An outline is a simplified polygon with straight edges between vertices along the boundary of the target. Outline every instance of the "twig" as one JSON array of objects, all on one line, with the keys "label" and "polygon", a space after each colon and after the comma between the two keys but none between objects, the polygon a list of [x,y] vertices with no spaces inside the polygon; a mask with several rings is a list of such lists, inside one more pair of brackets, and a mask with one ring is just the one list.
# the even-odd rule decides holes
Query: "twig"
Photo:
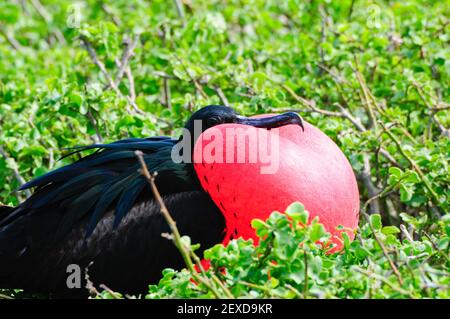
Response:
[{"label": "twig", "polygon": [[[377,126],[377,122],[374,111],[373,112],[372,105],[372,101],[370,96],[368,92],[369,91],[361,74],[358,69],[358,65],[356,65],[356,67],[354,70],[357,79],[360,85],[364,99],[367,110],[373,126],[376,134],[377,134],[378,130]],[[356,59],[355,58],[355,63],[357,64]]]},{"label": "twig", "polygon": [[301,298],[302,296],[302,295],[296,288],[289,284],[285,284],[285,287],[295,294],[297,298]]},{"label": "twig", "polygon": [[355,2],[355,0],[352,0],[351,3],[347,19],[349,20],[347,21],[350,21],[352,16],[353,11]]},{"label": "twig", "polygon": [[356,266],[355,265],[354,269],[362,274],[363,274],[369,277],[372,277],[386,284],[392,289],[400,293],[401,294],[406,295],[413,299],[415,298],[411,293],[398,287],[394,285],[388,280],[386,278],[375,273],[373,273],[363,270],[363,269]]},{"label": "twig", "polygon": [[136,100],[136,94],[135,87],[134,78],[131,71],[131,68],[128,66],[125,71],[129,84],[129,95],[131,100],[134,101]]},{"label": "twig", "polygon": [[12,297],[8,296],[4,294],[1,294],[0,292],[0,299],[15,299]]},{"label": "twig", "polygon": [[[348,119],[358,130],[362,132],[366,132],[367,130],[365,127],[342,106],[338,103],[334,103],[342,112],[335,112],[324,110],[317,108],[314,104],[307,100],[297,95],[291,88],[284,84],[282,84],[282,87],[299,103],[305,106],[314,112],[327,116],[332,116],[344,118]],[[389,152],[385,148],[380,148],[380,153],[390,162],[397,167],[402,167]],[[295,111],[302,111],[300,110],[292,110]]]},{"label": "twig", "polygon": [[145,114],[129,96],[123,94],[113,80],[107,71],[105,65],[99,60],[97,55],[90,42],[84,35],[80,35],[80,38],[89,54],[93,62],[100,70],[103,74],[109,85],[116,93],[119,97],[125,97],[127,101],[132,107],[136,113]]},{"label": "twig", "polygon": [[31,0],[31,3],[38,13],[43,19],[46,23],[47,23],[51,22],[52,18],[50,15],[40,2],[39,0]]},{"label": "twig", "polygon": [[140,36],[136,35],[135,36],[131,41],[128,39],[124,39],[123,43],[124,47],[124,51],[121,58],[120,62],[120,66],[115,79],[114,83],[116,87],[118,86],[121,81],[123,76],[126,72],[129,62],[134,53],[134,50],[138,41],[139,37]]},{"label": "twig", "polygon": [[170,89],[169,80],[167,77],[163,77],[163,85],[164,101],[164,105],[169,109],[173,108],[172,107],[171,102],[171,93]]},{"label": "twig", "polygon": [[308,292],[308,262],[306,250],[304,250],[304,259],[305,269],[304,274],[305,278],[304,283],[304,291],[303,289],[304,298],[307,298]]},{"label": "twig", "polygon": [[382,127],[383,127],[384,131],[394,143],[402,156],[406,159],[417,173],[427,189],[430,193],[434,202],[437,206],[440,206],[440,204],[438,196],[433,189],[430,183],[420,168],[412,158],[406,154],[401,145],[401,144],[392,132],[388,129],[386,127],[383,122],[379,122]]},{"label": "twig", "polygon": [[[431,118],[435,123],[438,127],[441,132],[441,134],[445,136],[450,138],[450,130],[445,127],[439,120],[436,116],[436,114],[438,111],[446,109],[446,108],[433,107],[428,101],[425,97],[422,90],[418,84],[418,83],[414,82],[413,85],[415,88],[419,96],[431,112]],[[450,107],[450,106],[447,106],[447,108]]]},{"label": "twig", "polygon": [[[129,83],[129,89],[128,87],[129,92],[128,97],[129,97],[131,101],[135,102],[136,96],[135,87],[134,78],[131,72],[131,69],[128,65],[124,71],[126,75]],[[115,62],[117,66],[117,67],[121,68],[121,63],[116,57]]]},{"label": "twig", "polygon": [[383,254],[387,259],[389,263],[390,266],[394,272],[401,286],[402,284],[403,286],[403,279],[400,273],[392,260],[389,255],[386,248],[376,234],[375,230],[370,220],[370,218],[368,214],[363,211],[362,213],[366,220],[371,230],[374,237],[374,238],[382,250]]},{"label": "twig", "polygon": [[279,297],[283,297],[278,294],[273,290],[267,287],[251,283],[243,281],[240,281],[237,283],[248,287],[251,288],[263,291],[270,297],[274,296]]},{"label": "twig", "polygon": [[192,76],[187,68],[181,59],[177,56],[175,56],[175,57],[181,65],[183,68],[183,69],[189,78],[194,84],[197,90],[202,96],[203,98],[207,99],[208,97],[206,93],[204,92],[203,88],[199,82]]},{"label": "twig", "polygon": [[319,8],[322,21],[321,22],[321,34],[319,47],[319,51],[321,59],[321,61],[323,65],[325,64],[325,60],[324,53],[323,44],[326,40],[326,21],[327,17],[324,6],[320,4],[320,8]]},{"label": "twig", "polygon": [[103,289],[104,290],[105,290],[110,293],[110,294],[113,298],[114,299],[121,299],[119,295],[111,289],[104,284],[100,284],[99,287]]},{"label": "twig", "polygon": [[369,198],[373,198],[373,200],[370,207],[370,214],[374,214],[380,212],[380,204],[378,198],[373,197],[375,197],[380,191],[373,183],[371,179],[371,172],[370,159],[368,155],[366,154],[365,153],[363,158],[364,164],[364,168],[362,172],[358,175],[366,188],[368,192],[368,196]]},{"label": "twig", "polygon": [[319,68],[323,70],[335,79],[336,82],[343,83],[349,85],[350,83],[343,77],[337,74],[330,69],[328,68],[324,65],[320,63],[316,62],[316,64]]},{"label": "twig", "polygon": [[0,29],[0,31],[6,39],[11,46],[11,47],[17,51],[19,51],[23,50],[23,48],[21,44],[16,40],[14,36],[10,34],[5,30]]},{"label": "twig", "polygon": [[317,108],[313,103],[296,94],[290,87],[285,84],[281,84],[282,88],[284,89],[298,102],[303,105],[315,112],[325,115],[329,116],[344,117],[343,113],[325,110]]},{"label": "twig", "polygon": [[110,16],[115,25],[120,26],[122,23],[120,17],[114,14],[111,9],[107,4],[103,3],[101,5],[102,10],[109,16]]},{"label": "twig", "polygon": [[102,61],[100,61],[97,55],[97,54],[89,41],[84,35],[80,35],[80,38],[89,54],[93,62],[100,70],[103,74],[107,81],[110,87],[116,91],[116,92],[120,92],[120,95],[122,95],[120,91],[106,69],[106,68]]},{"label": "twig", "polygon": [[373,201],[388,195],[394,192],[396,187],[398,186],[403,179],[402,177],[398,182],[394,184],[387,187],[383,190],[381,191],[377,194],[368,199],[364,204],[362,210],[364,212],[368,211],[367,210],[368,205]]},{"label": "twig", "polygon": [[413,238],[406,228],[403,224],[400,224],[400,229],[404,235],[410,242],[414,242],[414,239]]},{"label": "twig", "polygon": [[[44,7],[39,0],[31,0],[31,3],[41,18],[49,25],[50,25],[53,19],[53,18]],[[59,42],[63,44],[66,44],[66,40],[64,36],[60,30],[55,28],[53,28],[53,32]]]},{"label": "twig", "polygon": [[[20,173],[16,167],[13,167],[12,170],[14,175],[20,186],[24,185],[26,183],[24,178],[22,177]],[[6,159],[10,158],[8,154],[3,147],[3,146],[0,145],[0,155],[1,155]],[[24,192],[27,198],[31,196],[31,192],[29,189],[25,189]]]},{"label": "twig", "polygon": [[95,262],[91,261],[85,268],[85,279],[86,283],[85,288],[90,292],[88,293],[92,296],[99,296],[100,294],[96,288],[95,287],[93,283],[90,279],[89,272],[89,267]]},{"label": "twig", "polygon": [[216,85],[215,90],[220,99],[222,104],[226,106],[229,106],[229,104],[228,100],[225,95],[221,88],[218,85],[217,87]]},{"label": "twig", "polygon": [[49,167],[51,170],[54,166],[55,161],[54,158],[54,152],[53,148],[49,148]]},{"label": "twig", "polygon": [[155,179],[156,173],[151,175],[144,160],[142,151],[137,150],[135,153],[138,159],[141,166],[141,174],[145,177],[151,188],[153,194],[156,200],[160,206],[162,215],[168,224],[172,234],[171,238],[175,245],[178,249],[181,254],[184,261],[194,280],[197,282],[201,283],[206,287],[213,293],[216,298],[221,298],[221,293],[216,288],[213,283],[206,278],[198,274],[191,259],[191,255],[189,250],[183,243],[182,239],[175,222],[171,216],[157,188],[155,183]]},{"label": "twig", "polygon": [[186,20],[184,12],[184,6],[182,1],[180,0],[174,0],[174,3],[176,7],[177,13],[182,23],[182,26],[185,27],[186,25]]},{"label": "twig", "polygon": [[95,141],[98,143],[103,141],[103,137],[101,135],[100,130],[99,130],[97,121],[93,116],[90,109],[89,109],[87,113],[87,116],[94,127],[94,128],[96,132],[96,136],[98,141]]},{"label": "twig", "polygon": [[443,252],[434,242],[430,236],[424,230],[424,235],[428,238],[435,250],[446,259],[447,263],[449,263],[450,265],[450,258],[447,253]]}]

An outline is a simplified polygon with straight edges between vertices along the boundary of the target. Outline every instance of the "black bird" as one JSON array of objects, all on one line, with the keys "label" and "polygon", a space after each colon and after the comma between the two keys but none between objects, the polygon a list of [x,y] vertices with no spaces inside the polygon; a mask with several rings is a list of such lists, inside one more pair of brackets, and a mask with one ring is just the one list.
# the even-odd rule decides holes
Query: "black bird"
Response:
[{"label": "black bird", "polygon": [[[69,289],[66,282],[68,275],[67,266],[75,263],[83,270],[92,262],[88,269],[90,279],[95,285],[104,284],[114,290],[130,294],[145,293],[149,283],[157,283],[161,276],[161,271],[167,267],[178,269],[183,268],[183,261],[173,243],[160,235],[169,232],[169,228],[160,212],[160,207],[154,199],[148,184],[139,171],[140,166],[135,154],[136,149],[143,152],[145,162],[151,172],[158,172],[155,182],[181,233],[190,236],[193,242],[201,245],[200,252],[222,241],[224,236],[225,220],[220,210],[202,188],[198,180],[192,163],[187,162],[175,163],[171,157],[172,148],[183,139],[183,134],[178,140],[167,137],[131,138],[107,144],[97,144],[78,148],[71,154],[89,150],[97,151],[73,163],[50,172],[23,185],[20,190],[34,188],[33,195],[17,207],[0,206],[0,288],[16,288],[35,293],[44,293],[56,296],[79,297],[87,295],[83,275],[81,289]],[[189,132],[192,143],[197,138],[194,134],[194,120],[202,122],[202,132],[211,127],[225,123],[235,123],[270,129],[289,124],[303,125],[301,119],[296,113],[286,113],[265,118],[248,118],[238,115],[232,108],[212,105],[203,108],[194,113],[185,125],[185,132]]]}]

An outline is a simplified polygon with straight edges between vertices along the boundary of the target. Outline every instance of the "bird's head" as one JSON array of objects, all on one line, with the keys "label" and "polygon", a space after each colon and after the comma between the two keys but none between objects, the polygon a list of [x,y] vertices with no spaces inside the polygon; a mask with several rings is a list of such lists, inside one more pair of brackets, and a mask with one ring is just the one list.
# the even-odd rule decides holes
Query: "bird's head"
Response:
[{"label": "bird's head", "polygon": [[[226,230],[225,243],[232,238],[240,237],[257,239],[250,222],[256,218],[265,220],[272,211],[281,211],[294,201],[301,201],[312,217],[319,216],[320,220],[333,235],[333,241],[341,247],[340,232],[336,227],[341,224],[348,229],[355,229],[358,223],[359,199],[357,184],[352,168],[345,156],[336,144],[316,127],[302,120],[298,114],[291,112],[276,115],[268,114],[258,117],[243,117],[230,108],[223,106],[207,106],[194,113],[185,126],[185,135],[191,134],[192,139],[183,138],[186,142],[190,140],[194,171],[203,188],[221,210],[225,218]],[[349,232],[350,239],[353,234]]]},{"label": "bird's head", "polygon": [[185,126],[185,131],[190,134],[191,145],[194,145],[196,140],[206,130],[215,126],[223,124],[236,124],[252,126],[259,128],[271,129],[291,124],[298,125],[303,129],[304,129],[302,118],[296,112],[288,112],[281,114],[258,118],[252,118],[241,116],[233,109],[229,107],[220,105],[209,105],[198,110],[191,115]]}]

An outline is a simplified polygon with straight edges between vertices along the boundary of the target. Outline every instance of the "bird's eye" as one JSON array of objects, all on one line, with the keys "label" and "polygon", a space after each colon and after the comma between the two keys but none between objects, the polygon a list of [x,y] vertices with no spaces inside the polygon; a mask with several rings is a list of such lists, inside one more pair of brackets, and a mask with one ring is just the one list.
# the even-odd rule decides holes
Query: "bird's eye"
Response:
[{"label": "bird's eye", "polygon": [[219,119],[221,118],[211,117],[207,119],[207,127],[212,127],[221,123],[222,121]]}]

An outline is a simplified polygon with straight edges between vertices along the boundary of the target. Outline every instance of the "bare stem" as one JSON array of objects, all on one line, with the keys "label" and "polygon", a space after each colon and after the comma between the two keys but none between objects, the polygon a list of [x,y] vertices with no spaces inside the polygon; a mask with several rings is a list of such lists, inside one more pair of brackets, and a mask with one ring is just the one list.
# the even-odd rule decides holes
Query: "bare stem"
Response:
[{"label": "bare stem", "polygon": [[145,114],[130,97],[126,95],[124,96],[106,69],[106,68],[102,61],[100,61],[92,45],[89,41],[84,35],[80,35],[80,38],[89,54],[93,62],[100,70],[104,76],[108,83],[111,88],[115,91],[118,96],[127,98],[126,99],[130,106],[131,105],[135,112],[141,114]]},{"label": "bare stem", "polygon": [[440,204],[438,196],[433,189],[430,183],[423,172],[420,168],[412,158],[406,154],[401,145],[401,144],[395,135],[388,129],[386,127],[383,122],[379,122],[382,127],[383,127],[384,131],[394,143],[402,156],[406,159],[417,173],[427,189],[431,195],[434,203],[438,206],[440,206]]},{"label": "bare stem", "polygon": [[374,237],[374,238],[382,250],[383,254],[386,258],[388,260],[389,264],[396,276],[401,286],[402,284],[403,286],[403,279],[401,275],[396,266],[390,257],[385,246],[384,245],[381,241],[376,234],[376,232],[370,220],[370,218],[368,214],[364,212],[362,212],[362,213],[366,220],[371,230]]},{"label": "bare stem", "polygon": [[383,282],[383,283],[387,285],[392,289],[400,293],[401,294],[406,295],[413,299],[415,298],[411,293],[398,287],[394,285],[388,280],[382,276],[379,275],[375,273],[372,273],[368,271],[366,271],[358,267],[354,267],[354,269],[362,274],[367,275],[365,276],[371,277]]},{"label": "bare stem", "polygon": [[[26,183],[24,178],[21,175],[19,171],[15,166],[14,168],[12,168],[13,173],[17,181],[19,182],[20,186],[24,185]],[[4,157],[6,159],[10,158],[8,154],[4,149],[3,146],[0,145],[0,155]],[[24,190],[24,191],[27,198],[31,196],[31,191],[28,189]]]},{"label": "bare stem", "polygon": [[153,195],[160,206],[162,215],[168,224],[172,234],[170,237],[181,254],[184,261],[193,278],[197,282],[202,283],[209,290],[213,293],[216,298],[221,298],[222,295],[212,282],[207,277],[201,276],[198,273],[195,269],[191,256],[193,253],[183,242],[175,222],[171,216],[156,186],[155,181],[156,173],[152,174],[149,171],[143,157],[143,153],[139,150],[135,152],[141,166],[141,174],[145,177],[151,188]]}]

